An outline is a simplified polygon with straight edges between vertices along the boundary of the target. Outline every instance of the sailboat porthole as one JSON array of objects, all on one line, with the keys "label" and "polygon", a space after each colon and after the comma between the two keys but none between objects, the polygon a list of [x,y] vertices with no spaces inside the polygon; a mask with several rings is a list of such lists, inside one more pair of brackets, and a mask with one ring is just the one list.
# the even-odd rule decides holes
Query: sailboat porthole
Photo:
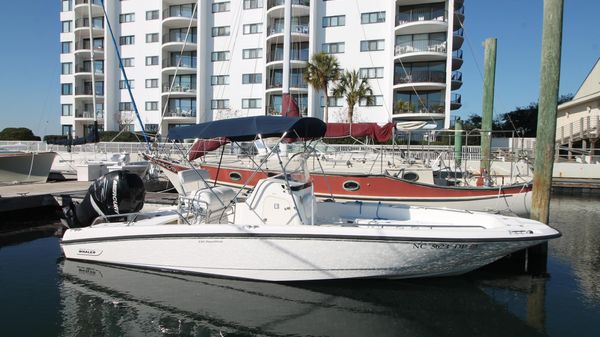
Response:
[{"label": "sailboat porthole", "polygon": [[409,181],[417,181],[419,180],[419,176],[417,173],[413,172],[407,172],[403,174],[402,178]]},{"label": "sailboat porthole", "polygon": [[234,181],[238,181],[241,180],[242,177],[240,173],[238,172],[230,172],[229,175],[230,179]]},{"label": "sailboat porthole", "polygon": [[355,181],[349,180],[350,181],[345,181],[343,184],[343,188],[348,191],[356,191],[360,189],[360,185],[359,183]]}]

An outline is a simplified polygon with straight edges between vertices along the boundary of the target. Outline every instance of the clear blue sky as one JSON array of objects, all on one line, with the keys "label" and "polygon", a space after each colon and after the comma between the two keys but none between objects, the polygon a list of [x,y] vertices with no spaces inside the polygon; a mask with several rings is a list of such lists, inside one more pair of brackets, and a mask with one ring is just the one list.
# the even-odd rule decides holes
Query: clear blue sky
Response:
[{"label": "clear blue sky", "polygon": [[[2,43],[0,54],[0,128],[22,126],[31,128],[37,136],[60,133],[59,75],[59,16],[60,0],[32,0],[28,1],[4,1],[0,17],[0,35]],[[455,114],[463,116],[480,113],[482,102],[483,42],[486,38],[493,37],[498,39],[496,79],[495,112],[499,114],[536,101],[539,95],[539,77],[543,0],[465,0],[465,42],[463,46],[464,62],[462,69],[464,85],[459,92],[462,96],[463,107]],[[580,0],[565,0],[560,94],[575,93],[595,62],[600,56],[600,27],[598,20],[600,1]]]}]

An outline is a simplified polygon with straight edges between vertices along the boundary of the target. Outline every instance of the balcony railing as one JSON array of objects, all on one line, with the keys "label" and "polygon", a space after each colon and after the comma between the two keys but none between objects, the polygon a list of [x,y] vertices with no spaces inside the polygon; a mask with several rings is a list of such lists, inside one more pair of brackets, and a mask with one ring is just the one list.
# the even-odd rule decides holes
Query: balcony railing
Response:
[{"label": "balcony railing", "polygon": [[[75,72],[76,73],[91,73],[92,71],[92,67],[90,66],[77,66]],[[94,74],[99,75],[103,75],[104,73],[103,68],[101,69],[96,68],[95,70],[94,68]]]},{"label": "balcony railing", "polygon": [[[75,113],[75,118],[94,118],[94,113],[91,111],[83,110],[76,110]],[[104,111],[98,111],[96,114],[96,119],[103,119],[104,115]]]},{"label": "balcony railing", "polygon": [[[92,95],[94,94],[91,88],[76,88],[75,93],[75,95]],[[101,90],[96,90],[95,94],[97,95],[95,96],[103,96],[103,89]]]},{"label": "balcony railing", "polygon": [[183,43],[185,42],[189,44],[196,44],[197,42],[197,35],[193,34],[188,35],[186,40],[186,38],[185,34],[164,34],[162,38],[162,44],[166,43],[179,42]]},{"label": "balcony railing", "polygon": [[451,103],[454,104],[461,104],[461,95],[459,94],[454,93],[452,94],[451,95]]},{"label": "balcony railing", "polygon": [[453,71],[452,74],[451,80],[453,81],[457,81],[462,82],[462,73],[459,71]]},{"label": "balcony railing", "polygon": [[446,73],[443,71],[414,71],[407,74],[399,75],[395,75],[394,80],[395,85],[401,84],[412,83],[430,82],[437,83],[445,83],[445,77]]},{"label": "balcony railing", "polygon": [[[267,9],[272,9],[270,8],[278,6],[282,6],[285,4],[285,0],[268,0],[267,7]],[[292,0],[292,5],[310,6],[310,0]]]},{"label": "balcony railing", "polygon": [[433,113],[444,113],[445,109],[445,106],[443,102],[441,102],[438,104],[433,103],[427,104],[414,104],[409,102],[403,101],[396,101],[394,105],[393,114],[400,114]]},{"label": "balcony railing", "polygon": [[463,59],[463,51],[461,50],[455,50],[457,51],[453,51],[452,56],[453,54],[453,58],[459,59]]},{"label": "balcony railing", "polygon": [[182,60],[178,63],[176,60],[164,59],[162,63],[162,67],[165,68],[170,67],[191,68],[196,68],[197,64],[196,60],[191,61],[189,60]]},{"label": "balcony railing", "polygon": [[[309,26],[307,25],[293,25],[291,28],[291,33],[294,34],[294,33],[301,34],[309,34]],[[283,33],[284,29],[284,27],[279,25],[275,26],[269,26],[268,28],[269,36],[275,34],[279,34]]]},{"label": "balcony railing", "polygon": [[445,9],[442,7],[428,7],[426,8],[416,8],[408,10],[400,10],[396,17],[396,25],[401,25],[407,23],[421,21],[446,21],[445,13]]},{"label": "balcony railing", "polygon": [[[75,0],[75,5],[88,4],[89,2],[89,0]],[[100,0],[92,0],[92,4],[102,6],[102,1]]]},{"label": "balcony railing", "polygon": [[[90,48],[90,44],[88,43],[76,42],[75,45],[75,50],[89,50]],[[94,46],[94,51],[99,52],[103,52],[104,50],[104,46],[102,45],[98,45]]]},{"label": "balcony railing", "polygon": [[166,8],[168,9],[163,10],[163,19],[172,18],[192,18],[197,19],[197,13],[193,16],[192,17],[192,12],[185,11],[171,10],[171,8]]},{"label": "balcony railing", "polygon": [[196,117],[196,111],[194,110],[188,110],[177,108],[173,109],[170,109],[166,112],[165,117],[180,117],[187,118]]},{"label": "balcony railing", "polygon": [[[302,61],[307,62],[309,58],[308,56],[308,52],[300,53],[297,51],[292,50],[290,57],[290,60],[295,61]],[[268,53],[267,56],[267,63],[277,61],[281,61],[283,60],[283,56],[282,52],[277,53],[273,52],[274,53]]]},{"label": "balcony railing", "polygon": [[[75,20],[75,28],[78,28],[89,27],[89,19],[79,19]],[[92,20],[92,28],[100,29],[104,29],[104,20],[97,19],[99,20]]]},{"label": "balcony railing", "polygon": [[407,43],[398,44],[395,48],[395,56],[399,55],[404,54],[416,52],[431,52],[446,53],[446,41],[434,40],[420,40],[418,41],[414,41]]},{"label": "balcony railing", "polygon": [[172,87],[170,83],[163,83],[163,92],[185,93],[195,94],[197,89],[195,86],[183,85],[177,85],[177,84]]}]

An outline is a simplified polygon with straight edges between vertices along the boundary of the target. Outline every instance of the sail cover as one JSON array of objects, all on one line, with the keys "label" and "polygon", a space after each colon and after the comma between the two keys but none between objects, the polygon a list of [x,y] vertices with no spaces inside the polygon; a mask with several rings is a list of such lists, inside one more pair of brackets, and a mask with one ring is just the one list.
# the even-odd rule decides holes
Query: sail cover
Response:
[{"label": "sail cover", "polygon": [[299,107],[298,106],[296,101],[291,94],[283,94],[282,101],[282,116],[289,117],[300,117]]},{"label": "sail cover", "polygon": [[321,119],[309,117],[300,118],[296,117],[262,116],[253,116],[240,118],[226,119],[170,129],[168,139],[175,140],[192,139],[197,138],[201,139],[226,138],[232,141],[247,141],[254,140],[260,134],[263,138],[272,137],[279,137],[287,132],[290,138],[300,138],[304,139],[319,138],[324,137],[327,126]]},{"label": "sail cover", "polygon": [[327,131],[324,138],[334,138],[357,137],[363,137],[367,136],[372,138],[381,143],[389,141],[392,137],[394,125],[393,123],[387,123],[381,127],[376,123],[327,123]]},{"label": "sail cover", "polygon": [[217,149],[223,145],[229,143],[228,139],[224,138],[219,138],[215,139],[208,139],[210,140],[203,139],[199,139],[194,142],[188,154],[188,160],[191,161],[204,156],[207,153]]}]

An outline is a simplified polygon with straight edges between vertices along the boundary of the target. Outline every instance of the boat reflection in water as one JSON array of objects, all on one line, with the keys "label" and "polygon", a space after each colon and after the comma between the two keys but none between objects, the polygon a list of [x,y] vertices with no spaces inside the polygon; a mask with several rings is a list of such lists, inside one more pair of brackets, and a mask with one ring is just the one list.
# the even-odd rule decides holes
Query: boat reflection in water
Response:
[{"label": "boat reflection in water", "polygon": [[461,278],[402,281],[356,281],[292,284],[282,284],[211,278],[197,276],[131,269],[69,260],[60,261],[62,285],[60,289],[63,312],[61,335],[157,336],[170,335],[194,336],[263,335],[375,336],[539,336],[544,335],[515,316],[504,306],[496,302],[474,283]]}]

